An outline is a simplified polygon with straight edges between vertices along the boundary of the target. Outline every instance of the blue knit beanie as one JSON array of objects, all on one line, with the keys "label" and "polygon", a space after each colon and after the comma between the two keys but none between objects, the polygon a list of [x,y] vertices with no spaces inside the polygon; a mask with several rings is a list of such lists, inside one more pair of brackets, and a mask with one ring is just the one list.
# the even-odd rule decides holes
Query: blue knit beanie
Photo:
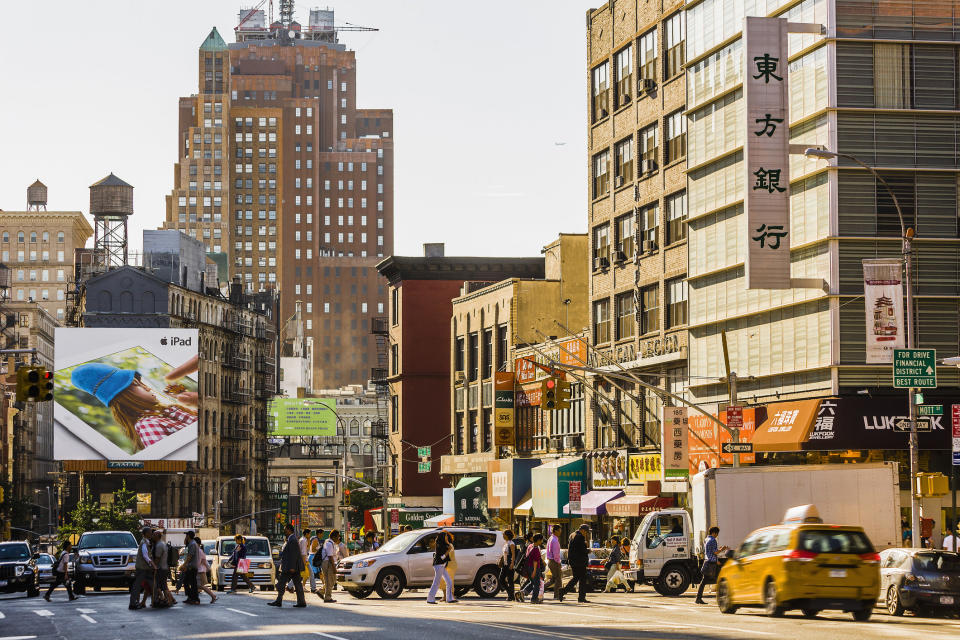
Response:
[{"label": "blue knit beanie", "polygon": [[94,396],[106,406],[122,391],[131,385],[137,372],[130,370],[120,369],[111,365],[99,363],[88,363],[76,367],[71,374],[71,380],[74,386]]}]

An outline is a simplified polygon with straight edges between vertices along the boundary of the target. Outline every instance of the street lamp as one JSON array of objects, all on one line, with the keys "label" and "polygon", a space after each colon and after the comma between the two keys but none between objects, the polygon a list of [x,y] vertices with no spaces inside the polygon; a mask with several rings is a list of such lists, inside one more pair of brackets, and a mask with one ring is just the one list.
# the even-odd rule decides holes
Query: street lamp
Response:
[{"label": "street lamp", "polygon": [[[806,157],[826,160],[844,158],[854,162],[870,172],[891,196],[899,219],[902,248],[902,256],[905,272],[906,300],[906,348],[911,349],[915,347],[912,269],[912,241],[915,229],[906,227],[902,211],[897,196],[884,178],[874,168],[853,155],[816,148],[808,148],[803,152]],[[912,545],[916,547],[920,547],[920,507],[917,497],[916,479],[918,474],[918,446],[916,420],[915,388],[909,388],[908,393],[908,405],[910,429],[909,446]]]},{"label": "street lamp", "polygon": [[233,481],[246,482],[246,476],[241,476],[239,477],[235,477],[228,480],[221,484],[217,493],[217,499],[215,503],[215,522],[219,531],[220,521],[220,507],[222,491],[226,485]]}]

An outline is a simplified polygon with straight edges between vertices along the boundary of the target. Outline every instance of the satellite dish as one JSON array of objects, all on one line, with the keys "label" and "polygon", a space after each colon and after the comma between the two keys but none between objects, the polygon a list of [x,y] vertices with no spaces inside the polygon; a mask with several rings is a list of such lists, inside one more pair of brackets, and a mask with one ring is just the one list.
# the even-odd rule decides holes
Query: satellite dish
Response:
[{"label": "satellite dish", "polygon": [[295,32],[294,30],[290,30],[289,29],[288,34],[291,39],[294,39],[295,37]]}]

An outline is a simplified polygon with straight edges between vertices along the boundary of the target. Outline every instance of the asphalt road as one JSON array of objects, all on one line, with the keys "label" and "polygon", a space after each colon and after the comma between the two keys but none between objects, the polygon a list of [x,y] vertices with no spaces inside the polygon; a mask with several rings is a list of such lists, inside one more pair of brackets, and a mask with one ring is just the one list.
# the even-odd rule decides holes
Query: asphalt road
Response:
[{"label": "asphalt road", "polygon": [[577,604],[573,598],[555,604],[548,595],[544,605],[507,603],[503,597],[488,601],[469,594],[455,604],[426,604],[424,591],[403,594],[398,600],[384,601],[375,596],[360,601],[338,591],[336,604],[323,604],[317,596],[308,594],[306,609],[295,609],[289,593],[281,610],[266,605],[274,593],[221,595],[213,606],[202,593],[203,606],[178,605],[172,609],[128,611],[126,594],[118,591],[91,592],[71,603],[62,588],[54,592],[52,602],[15,595],[0,595],[0,640],[68,639],[72,640],[229,639],[301,639],[358,640],[386,638],[393,640],[468,640],[557,638],[567,640],[623,640],[703,638],[761,640],[766,638],[815,640],[921,638],[925,640],[960,639],[960,619],[906,617],[894,618],[878,609],[869,623],[855,623],[849,614],[826,612],[813,621],[805,619],[797,612],[782,619],[768,619],[758,611],[742,610],[733,616],[720,614],[711,599],[708,605],[694,605],[694,591],[681,598],[663,598],[647,588],[633,594],[591,594],[589,604]]}]

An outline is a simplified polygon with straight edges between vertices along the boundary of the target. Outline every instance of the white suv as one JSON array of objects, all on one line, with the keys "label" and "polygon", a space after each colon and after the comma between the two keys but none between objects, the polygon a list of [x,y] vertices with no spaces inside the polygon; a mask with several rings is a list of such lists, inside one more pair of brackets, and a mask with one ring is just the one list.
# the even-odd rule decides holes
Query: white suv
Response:
[{"label": "white suv", "polygon": [[[382,598],[390,599],[397,598],[405,588],[422,588],[431,586],[434,576],[430,541],[438,535],[438,529],[431,528],[405,532],[391,539],[376,551],[351,556],[341,561],[337,568],[337,583],[354,597],[365,598],[375,591]],[[454,535],[455,558],[457,565],[454,581],[457,598],[472,587],[480,597],[489,598],[496,596],[500,589],[498,561],[504,542],[501,531],[469,527],[444,527]]]}]

